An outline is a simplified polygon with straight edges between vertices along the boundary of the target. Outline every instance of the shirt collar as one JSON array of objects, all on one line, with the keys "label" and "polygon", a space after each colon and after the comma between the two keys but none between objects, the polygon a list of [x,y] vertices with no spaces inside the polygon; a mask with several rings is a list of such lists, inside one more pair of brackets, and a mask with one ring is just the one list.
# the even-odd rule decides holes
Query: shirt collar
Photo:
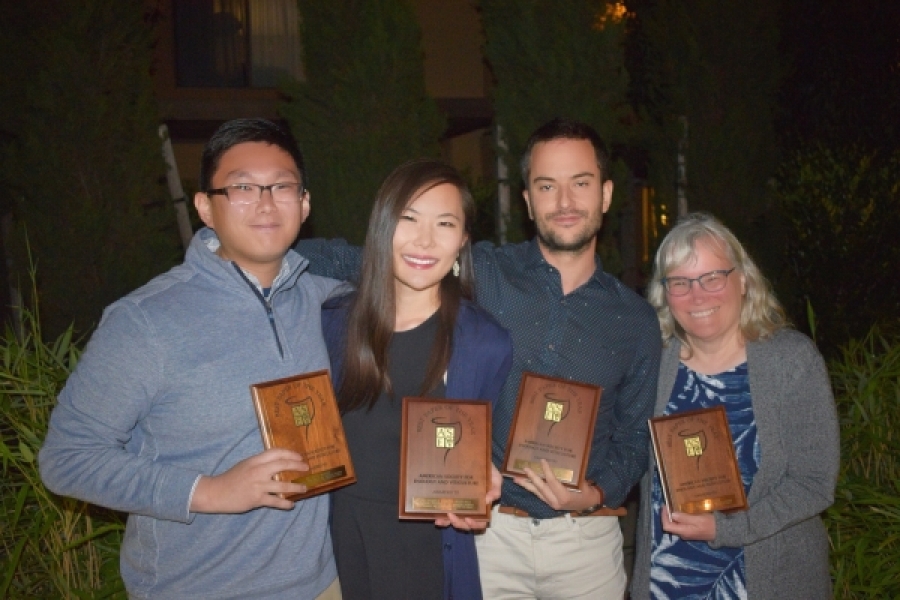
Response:
[{"label": "shirt collar", "polygon": [[[537,238],[535,236],[530,242],[525,254],[524,267],[527,270],[531,270],[551,266],[546,260],[540,248]],[[596,284],[605,288],[609,287],[610,283],[607,278],[612,277],[603,270],[600,256],[595,254],[595,269],[591,277],[588,281],[588,284]]]},{"label": "shirt collar", "polygon": [[[289,251],[282,260],[280,269],[278,274],[273,281],[269,290],[274,290],[284,280],[290,275],[292,268],[288,259]],[[207,249],[215,255],[221,244],[216,234],[210,230],[214,234],[203,238],[202,240]],[[236,263],[234,263],[246,277],[257,289],[262,295],[263,289],[257,277]]]}]

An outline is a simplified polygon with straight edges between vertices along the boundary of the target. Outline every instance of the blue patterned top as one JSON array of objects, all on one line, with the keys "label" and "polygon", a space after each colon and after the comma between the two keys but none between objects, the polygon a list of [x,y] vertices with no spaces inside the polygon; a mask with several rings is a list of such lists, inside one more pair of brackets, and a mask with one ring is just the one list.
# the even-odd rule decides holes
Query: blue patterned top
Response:
[{"label": "blue patterned top", "polygon": [[[652,536],[650,584],[652,598],[703,599],[747,599],[743,547],[723,547],[715,549],[704,541],[688,541],[662,531],[660,517],[664,501],[657,471],[655,471],[651,493],[652,511],[651,526]],[[748,369],[746,362],[730,370],[713,376],[697,373],[680,363],[675,384],[664,414],[672,414],[685,411],[724,405],[726,411],[745,490],[748,495],[760,462],[760,450],[749,387]]]}]

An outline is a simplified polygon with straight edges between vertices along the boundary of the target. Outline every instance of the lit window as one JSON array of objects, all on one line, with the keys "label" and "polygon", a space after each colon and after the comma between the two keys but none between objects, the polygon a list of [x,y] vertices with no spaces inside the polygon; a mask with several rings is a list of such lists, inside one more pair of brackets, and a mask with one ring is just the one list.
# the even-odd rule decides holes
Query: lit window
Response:
[{"label": "lit window", "polygon": [[179,87],[275,87],[281,78],[289,76],[295,79],[303,79],[302,56],[296,0],[174,0],[174,12],[176,63],[176,82]]}]

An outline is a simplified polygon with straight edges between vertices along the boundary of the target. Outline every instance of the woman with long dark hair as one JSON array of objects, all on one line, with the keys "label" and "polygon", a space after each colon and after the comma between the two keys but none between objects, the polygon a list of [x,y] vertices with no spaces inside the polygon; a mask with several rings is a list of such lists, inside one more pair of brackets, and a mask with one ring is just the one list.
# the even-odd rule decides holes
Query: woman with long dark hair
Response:
[{"label": "woman with long dark hair", "polygon": [[[482,598],[472,532],[436,527],[434,523],[397,520],[401,414],[403,396],[496,400],[511,365],[512,348],[509,334],[473,302],[473,270],[469,236],[474,217],[474,202],[464,180],[455,169],[439,161],[424,159],[403,164],[392,172],[379,189],[370,218],[357,291],[324,306],[323,325],[332,361],[332,372],[358,482],[333,493],[332,530],[343,598]],[[438,524],[455,523],[462,528],[473,523],[449,517]]]}]

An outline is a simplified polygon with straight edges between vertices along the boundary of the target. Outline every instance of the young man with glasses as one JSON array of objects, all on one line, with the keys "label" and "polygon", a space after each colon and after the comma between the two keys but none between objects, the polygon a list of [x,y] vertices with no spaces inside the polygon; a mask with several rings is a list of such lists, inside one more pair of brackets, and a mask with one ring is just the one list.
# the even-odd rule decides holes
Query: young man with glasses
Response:
[{"label": "young man with glasses", "polygon": [[329,368],[321,327],[320,306],[338,282],[306,273],[306,260],[289,249],[310,209],[304,160],[290,133],[263,119],[239,119],[221,125],[204,149],[195,206],[206,227],[196,233],[183,263],[108,307],[76,368],[59,397],[39,459],[43,479],[50,490],[130,514],[121,552],[121,573],[130,597],[239,598],[340,598],[329,532],[327,496],[292,503],[275,494],[305,492],[304,485],[273,481],[274,473],[308,470],[304,457],[286,450],[264,450],[249,390],[251,384]]},{"label": "young man with glasses", "polygon": [[[493,414],[493,459],[498,466],[502,461],[523,371],[603,386],[590,453],[585,484],[576,492],[561,485],[546,466],[542,473],[504,481],[501,500],[487,530],[476,538],[484,598],[623,598],[626,584],[621,534],[616,510],[647,468],[649,441],[647,419],[652,415],[661,348],[659,324],[651,306],[603,269],[596,254],[596,236],[611,202],[612,190],[605,147],[597,132],[585,124],[556,118],[537,129],[530,138],[521,164],[526,206],[538,232],[535,240],[498,247],[485,241],[473,246],[477,302],[509,330],[513,339],[513,367]],[[302,240],[297,246],[316,272],[338,278],[352,278],[358,272],[359,251],[340,241]]]}]

